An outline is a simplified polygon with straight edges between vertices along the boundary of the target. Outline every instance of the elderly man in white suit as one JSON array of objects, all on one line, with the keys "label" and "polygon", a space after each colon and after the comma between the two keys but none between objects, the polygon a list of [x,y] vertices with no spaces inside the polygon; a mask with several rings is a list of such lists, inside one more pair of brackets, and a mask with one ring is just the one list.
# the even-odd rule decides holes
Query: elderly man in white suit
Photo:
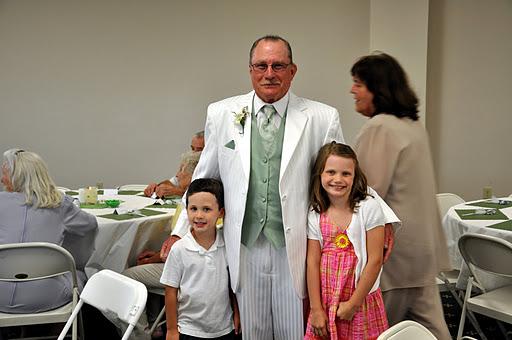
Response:
[{"label": "elderly man in white suit", "polygon": [[[241,314],[243,339],[275,339],[290,340],[303,338],[303,299],[306,295],[305,278],[305,267],[307,236],[308,190],[311,166],[320,147],[326,143],[333,141],[344,142],[337,110],[324,104],[299,97],[288,91],[298,67],[293,63],[291,47],[287,41],[277,36],[265,36],[254,43],[251,49],[249,70],[254,91],[211,104],[208,109],[205,131],[206,145],[194,174],[194,178],[214,177],[223,181],[225,193],[224,235],[232,287],[236,294]],[[188,222],[183,211],[173,234],[182,237],[188,230]],[[167,242],[161,250],[164,258],[172,242]]]}]

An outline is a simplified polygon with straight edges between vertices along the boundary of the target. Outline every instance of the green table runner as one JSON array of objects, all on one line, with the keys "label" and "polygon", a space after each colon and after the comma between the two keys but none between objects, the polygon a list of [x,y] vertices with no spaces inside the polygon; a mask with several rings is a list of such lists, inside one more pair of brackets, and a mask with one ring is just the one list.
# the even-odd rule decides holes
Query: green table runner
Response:
[{"label": "green table runner", "polygon": [[483,214],[466,215],[466,214],[473,213],[477,210],[473,209],[465,209],[463,210],[455,209],[455,211],[462,220],[508,220],[508,217],[501,212],[500,210],[496,210],[496,213],[491,215]]},{"label": "green table runner", "polygon": [[506,204],[500,204],[491,202],[488,200],[483,200],[485,201],[480,201],[472,203],[468,203],[467,205],[482,207],[487,208],[503,209],[504,208],[512,207],[512,201],[508,200],[501,200],[508,203]]},{"label": "green table runner", "polygon": [[508,220],[508,221],[503,222],[488,226],[490,228],[499,229],[503,230],[512,231],[512,220]]},{"label": "green table runner", "polygon": [[139,215],[149,216],[153,216],[156,215],[167,214],[164,212],[158,211],[150,209],[142,209],[139,211],[140,215],[135,213],[117,214],[110,214],[100,215],[97,217],[101,217],[116,220],[126,220],[138,218],[143,217]]}]

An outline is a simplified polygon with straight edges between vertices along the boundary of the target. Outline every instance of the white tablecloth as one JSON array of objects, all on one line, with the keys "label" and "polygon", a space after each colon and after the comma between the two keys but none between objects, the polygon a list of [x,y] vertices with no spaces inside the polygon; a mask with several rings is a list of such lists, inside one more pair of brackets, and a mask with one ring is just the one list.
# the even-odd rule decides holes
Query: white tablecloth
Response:
[{"label": "white tablecloth", "polygon": [[[489,226],[505,221],[506,220],[462,220],[456,212],[455,209],[459,210],[468,209],[466,210],[483,209],[482,207],[473,206],[467,204],[477,202],[476,200],[472,202],[468,202],[451,207],[443,219],[443,227],[446,235],[448,250],[452,267],[461,270],[457,284],[458,288],[465,288],[469,272],[459,251],[458,246],[458,241],[461,236],[466,233],[474,233],[494,236],[512,242],[512,231],[490,228]],[[493,275],[481,272],[477,272],[485,287],[498,287],[508,283],[512,283],[512,280],[500,279]],[[503,214],[512,220],[512,207],[500,209]],[[512,200],[508,197],[503,200]]]},{"label": "white tablecloth", "polygon": [[[95,242],[95,250],[86,265],[85,270],[88,277],[92,276],[96,272],[103,269],[109,269],[117,272],[121,272],[128,267],[136,264],[136,258],[139,253],[145,249],[159,250],[163,242],[170,234],[171,220],[176,209],[157,208],[153,206],[148,208],[150,209],[165,212],[165,214],[143,217],[139,217],[127,220],[116,220],[100,217],[98,216],[114,213],[114,208],[102,209],[83,209],[97,217],[99,229]],[[141,209],[153,204],[155,200],[150,198],[132,195],[122,195],[105,197],[99,194],[98,200],[109,199],[119,199],[123,201],[119,208],[128,209]]]}]

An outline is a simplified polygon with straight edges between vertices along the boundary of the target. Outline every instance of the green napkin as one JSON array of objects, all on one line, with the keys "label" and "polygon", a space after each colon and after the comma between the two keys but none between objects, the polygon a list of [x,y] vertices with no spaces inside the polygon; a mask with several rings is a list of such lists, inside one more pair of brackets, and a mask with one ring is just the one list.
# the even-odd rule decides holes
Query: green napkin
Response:
[{"label": "green napkin", "polygon": [[138,190],[140,191],[132,190],[121,190],[123,191],[118,191],[118,195],[135,195],[143,191]]},{"label": "green napkin", "polygon": [[66,191],[65,194],[69,196],[75,196],[79,194],[77,191]]},{"label": "green napkin", "polygon": [[181,200],[182,196],[176,195],[172,195],[170,196],[166,196],[165,195],[164,200]]},{"label": "green napkin", "polygon": [[150,209],[144,209],[146,208],[142,209],[141,208],[140,212],[142,215],[149,216],[157,215],[166,214],[166,212],[158,211]]},{"label": "green napkin", "polygon": [[512,201],[506,200],[501,200],[507,202],[507,204],[499,205],[501,204],[491,202],[488,200],[483,200],[485,201],[480,201],[472,203],[468,203],[467,205],[476,206],[487,208],[503,209],[504,208],[512,207]]},{"label": "green napkin", "polygon": [[490,228],[499,229],[503,230],[512,231],[512,220],[508,220],[508,221],[503,222],[488,226]]},{"label": "green napkin", "polygon": [[102,209],[109,208],[109,206],[107,204],[103,203],[92,204],[80,203],[80,208],[85,209]]},{"label": "green napkin", "polygon": [[159,211],[158,211],[150,209],[142,209],[140,210],[140,214],[141,215],[133,213],[119,214],[121,215],[115,214],[111,214],[99,215],[99,217],[101,217],[116,220],[127,220],[131,219],[140,218],[141,216],[139,215],[149,216],[165,214],[167,213]]},{"label": "green napkin", "polygon": [[496,213],[491,215],[483,214],[479,214],[465,215],[468,214],[473,213],[477,210],[473,209],[465,209],[463,210],[455,209],[456,212],[462,220],[508,220],[508,217],[501,212],[500,210],[496,210]]},{"label": "green napkin", "polygon": [[153,205],[149,205],[146,207],[159,208],[166,208],[170,209],[178,207],[177,206],[177,204],[173,202],[174,203],[167,204],[163,204],[163,205],[156,203],[154,203]]}]

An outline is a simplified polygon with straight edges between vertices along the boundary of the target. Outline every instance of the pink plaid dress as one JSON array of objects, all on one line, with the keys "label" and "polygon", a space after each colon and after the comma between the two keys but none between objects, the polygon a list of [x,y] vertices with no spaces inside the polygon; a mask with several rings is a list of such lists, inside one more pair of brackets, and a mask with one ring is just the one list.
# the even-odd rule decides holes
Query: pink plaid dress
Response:
[{"label": "pink plaid dress", "polygon": [[[346,339],[362,340],[375,339],[388,328],[388,324],[380,288],[367,295],[364,303],[356,313],[351,321],[336,319],[336,310],[340,301],[348,301],[355,289],[355,271],[357,259],[353,246],[346,236],[346,232],[341,232],[345,236],[340,236],[339,229],[329,221],[328,215],[321,213],[320,218],[320,224],[323,240],[320,274],[321,275],[322,301],[325,306],[329,321],[328,328],[331,340]],[[304,339],[323,339],[314,335],[309,319]]]}]

